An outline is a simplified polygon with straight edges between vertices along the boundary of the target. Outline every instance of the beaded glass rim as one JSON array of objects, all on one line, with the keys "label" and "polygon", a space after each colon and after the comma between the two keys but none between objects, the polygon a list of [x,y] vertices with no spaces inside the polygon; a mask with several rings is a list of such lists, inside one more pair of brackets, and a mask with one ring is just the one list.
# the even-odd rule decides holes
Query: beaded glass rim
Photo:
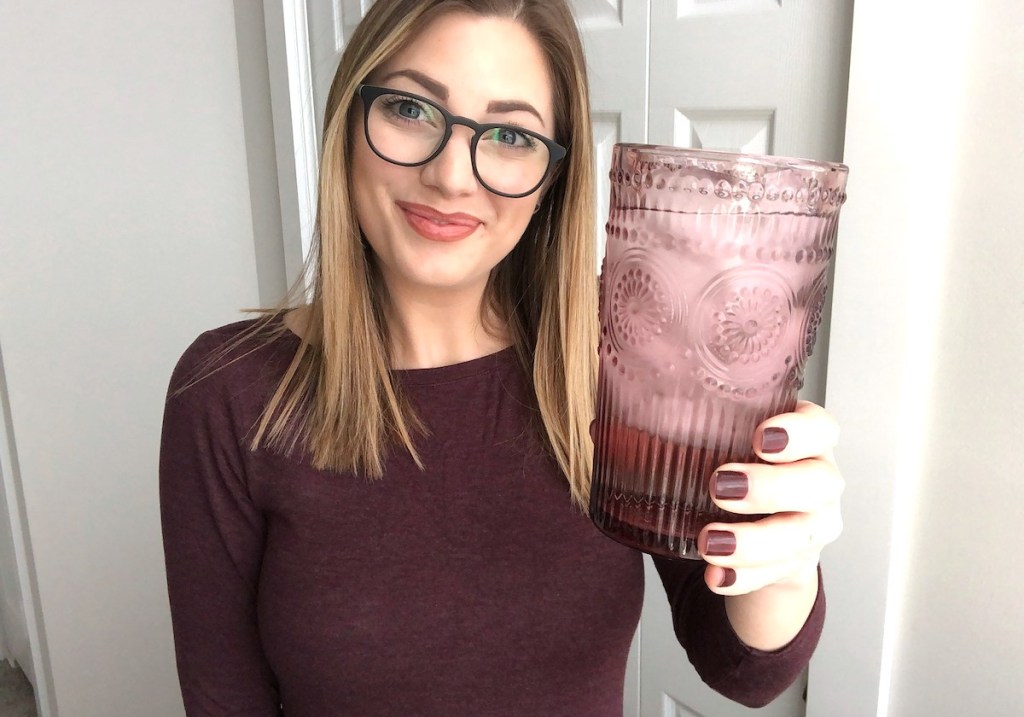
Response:
[{"label": "beaded glass rim", "polygon": [[841,163],[775,155],[767,155],[687,148],[665,145],[657,145],[634,143],[619,143],[618,147],[645,155],[646,159],[669,161],[685,165],[706,166],[700,162],[709,162],[744,165],[754,164],[769,169],[794,169],[808,171],[829,171],[847,174],[849,170],[848,166]]},{"label": "beaded glass rim", "polygon": [[[623,209],[633,205],[666,209],[660,204],[674,196],[686,196],[699,203],[711,202],[705,209],[711,214],[729,214],[748,211],[763,213],[770,207],[796,207],[800,212],[818,216],[833,216],[845,202],[848,168],[842,164],[767,155],[746,154],[658,145],[619,143],[613,147],[613,156],[609,174],[613,203]],[[732,204],[721,203],[732,198]]]}]

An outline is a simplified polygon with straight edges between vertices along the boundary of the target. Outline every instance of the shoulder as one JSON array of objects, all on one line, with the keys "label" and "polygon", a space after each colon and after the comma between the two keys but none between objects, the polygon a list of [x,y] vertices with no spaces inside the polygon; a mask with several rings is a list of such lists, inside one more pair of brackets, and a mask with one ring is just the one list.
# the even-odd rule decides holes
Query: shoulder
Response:
[{"label": "shoulder", "polygon": [[280,314],[230,323],[202,332],[191,342],[178,359],[172,373],[168,390],[168,400],[189,394],[209,397],[213,394],[237,395],[261,386],[273,384],[282,376],[298,345],[298,338],[285,327]]}]

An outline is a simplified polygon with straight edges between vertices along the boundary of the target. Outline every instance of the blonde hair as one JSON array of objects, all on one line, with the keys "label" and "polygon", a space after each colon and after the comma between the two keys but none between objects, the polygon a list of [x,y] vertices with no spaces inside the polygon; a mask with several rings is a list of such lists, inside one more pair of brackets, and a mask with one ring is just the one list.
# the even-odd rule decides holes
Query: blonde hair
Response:
[{"label": "blonde hair", "polygon": [[[585,510],[589,500],[592,447],[588,426],[593,418],[597,363],[597,288],[594,237],[594,176],[588,89],[583,49],[571,12],[563,0],[377,0],[357,28],[341,59],[326,104],[312,273],[314,279],[308,325],[292,361],[257,424],[250,448],[261,445],[289,454],[300,442],[317,468],[382,476],[386,449],[397,441],[422,468],[414,438],[426,431],[390,374],[389,336],[385,322],[383,283],[357,223],[350,190],[349,151],[354,141],[351,118],[357,87],[378,67],[414,39],[440,14],[455,11],[510,18],[528,29],[544,51],[553,81],[556,140],[570,150],[547,183],[539,209],[515,249],[492,270],[482,306],[507,323],[523,370],[532,377],[542,425],[541,438],[568,479],[573,502]],[[288,302],[263,314],[250,336],[287,311]]]}]

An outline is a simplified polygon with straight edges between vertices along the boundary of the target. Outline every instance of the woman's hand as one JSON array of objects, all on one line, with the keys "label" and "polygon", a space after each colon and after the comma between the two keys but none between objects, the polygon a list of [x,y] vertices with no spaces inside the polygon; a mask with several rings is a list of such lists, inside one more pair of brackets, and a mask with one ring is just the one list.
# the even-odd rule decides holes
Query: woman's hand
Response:
[{"label": "woman's hand", "polygon": [[716,504],[725,510],[746,515],[767,515],[753,522],[713,523],[704,528],[698,538],[699,551],[709,564],[705,571],[705,581],[712,591],[729,596],[749,594],[767,587],[804,593],[817,588],[817,568],[822,548],[837,538],[842,530],[840,499],[844,484],[832,454],[839,432],[837,422],[821,406],[800,400],[794,412],[778,415],[764,421],[755,432],[753,446],[758,456],[769,464],[723,464],[711,479],[711,491]]}]

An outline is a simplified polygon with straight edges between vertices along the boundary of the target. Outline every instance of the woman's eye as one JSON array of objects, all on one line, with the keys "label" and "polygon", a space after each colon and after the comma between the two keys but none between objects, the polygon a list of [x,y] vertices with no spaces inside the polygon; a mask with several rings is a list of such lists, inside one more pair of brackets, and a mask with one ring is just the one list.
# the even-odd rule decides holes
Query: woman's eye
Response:
[{"label": "woman's eye", "polygon": [[534,144],[534,140],[527,135],[507,127],[494,128],[489,134],[489,139],[503,145],[511,147],[526,148],[531,148]]},{"label": "woman's eye", "polygon": [[384,110],[395,118],[412,122],[433,122],[434,116],[430,106],[415,100],[398,96],[390,96],[382,100]]},{"label": "woman's eye", "polygon": [[409,119],[419,119],[423,113],[422,108],[416,103],[407,100],[399,102],[397,109],[399,115]]}]

